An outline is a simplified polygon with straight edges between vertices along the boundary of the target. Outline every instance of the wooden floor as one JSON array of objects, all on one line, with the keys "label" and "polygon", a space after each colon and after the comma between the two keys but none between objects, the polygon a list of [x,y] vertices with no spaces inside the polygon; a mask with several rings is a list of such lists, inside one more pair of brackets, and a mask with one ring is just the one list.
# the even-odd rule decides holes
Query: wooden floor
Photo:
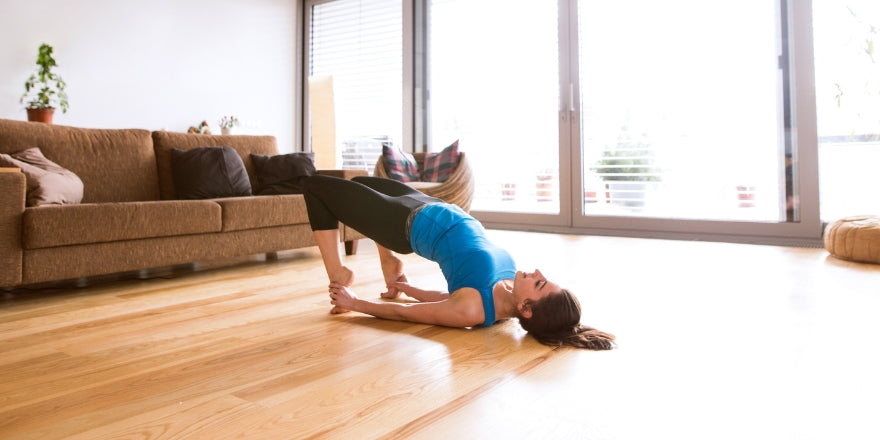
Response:
[{"label": "wooden floor", "polygon": [[[523,270],[537,268],[578,295],[584,308],[583,323],[617,334],[620,347],[610,353],[548,348],[527,337],[514,320],[485,329],[459,330],[379,320],[356,314],[329,316],[325,276],[315,249],[286,252],[274,261],[252,259],[149,273],[150,279],[94,280],[86,287],[23,289],[2,293],[0,304],[0,439],[168,439],[429,438],[452,439],[524,438],[645,439],[880,439],[880,267],[841,262],[819,249],[490,231],[491,237],[511,250]],[[376,297],[382,287],[375,248],[365,241],[357,255],[346,260],[357,272],[356,291],[363,297]],[[406,256],[410,278],[421,286],[444,288],[437,266],[413,256]]]}]

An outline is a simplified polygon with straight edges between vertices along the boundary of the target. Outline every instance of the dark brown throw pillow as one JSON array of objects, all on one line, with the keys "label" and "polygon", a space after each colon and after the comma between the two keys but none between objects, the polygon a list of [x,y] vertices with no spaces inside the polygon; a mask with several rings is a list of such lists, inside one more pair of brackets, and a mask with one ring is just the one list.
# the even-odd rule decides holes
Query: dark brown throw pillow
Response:
[{"label": "dark brown throw pillow", "polygon": [[253,154],[249,155],[254,165],[256,175],[259,185],[258,195],[297,194],[301,194],[303,180],[317,173],[314,161],[314,152],[298,152],[280,155],[268,156]]},{"label": "dark brown throw pillow", "polygon": [[84,187],[81,179],[72,172],[51,161],[44,156],[39,148],[31,148],[11,154],[0,154],[0,166],[19,167],[26,178],[26,206],[35,206],[59,204],[77,204],[81,202],[84,194]]},{"label": "dark brown throw pillow", "polygon": [[230,147],[201,147],[188,150],[172,149],[171,162],[174,185],[178,199],[201,199],[246,196],[251,196],[251,187],[247,172],[239,155]]}]

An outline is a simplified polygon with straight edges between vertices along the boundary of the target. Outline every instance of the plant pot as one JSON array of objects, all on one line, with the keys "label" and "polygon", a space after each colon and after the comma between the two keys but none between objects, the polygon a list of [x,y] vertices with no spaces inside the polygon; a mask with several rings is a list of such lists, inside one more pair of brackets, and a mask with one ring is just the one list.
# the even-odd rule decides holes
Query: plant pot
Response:
[{"label": "plant pot", "polygon": [[502,194],[501,201],[511,201],[515,199],[516,193],[516,183],[502,183]]},{"label": "plant pot", "polygon": [[553,186],[552,175],[538,175],[536,185],[536,193],[537,201],[541,202],[553,200]]},{"label": "plant pot", "polygon": [[224,135],[231,135],[232,130],[230,129],[232,128],[222,127],[221,128],[221,134]]},{"label": "plant pot", "polygon": [[44,109],[38,108],[27,108],[28,121],[34,122],[40,122],[44,123],[51,124],[53,120],[54,110],[53,108],[48,108]]},{"label": "plant pot", "polygon": [[592,190],[585,190],[584,193],[584,202],[587,203],[597,203],[598,201],[598,191]]},{"label": "plant pot", "polygon": [[747,185],[737,185],[737,196],[739,204],[737,205],[741,208],[748,208],[755,207],[755,201],[756,187]]}]

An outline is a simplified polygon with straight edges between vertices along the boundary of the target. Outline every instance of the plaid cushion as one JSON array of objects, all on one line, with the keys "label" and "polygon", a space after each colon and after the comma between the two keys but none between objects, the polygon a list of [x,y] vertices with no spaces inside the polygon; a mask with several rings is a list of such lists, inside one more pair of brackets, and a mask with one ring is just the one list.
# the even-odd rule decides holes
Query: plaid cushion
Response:
[{"label": "plaid cushion", "polygon": [[444,182],[450,178],[457,166],[459,161],[458,140],[456,141],[438,153],[430,153],[426,154],[424,162],[423,180],[431,182]]},{"label": "plaid cushion", "polygon": [[391,147],[388,143],[383,143],[382,149],[383,161],[386,173],[389,178],[403,182],[419,181],[420,177],[416,160],[412,155],[404,152],[399,149]]}]

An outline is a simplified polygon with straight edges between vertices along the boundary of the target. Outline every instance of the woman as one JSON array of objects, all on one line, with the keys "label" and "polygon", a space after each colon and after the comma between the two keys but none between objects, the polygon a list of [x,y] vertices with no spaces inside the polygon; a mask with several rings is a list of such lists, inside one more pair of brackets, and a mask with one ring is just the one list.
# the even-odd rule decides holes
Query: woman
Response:
[{"label": "woman", "polygon": [[[614,336],[580,324],[580,306],[576,297],[548,280],[537,270],[529,273],[516,270],[513,260],[506,251],[489,242],[480,223],[456,206],[426,195],[398,181],[376,177],[358,176],[351,180],[319,175],[305,180],[304,192],[310,223],[330,281],[329,289],[333,313],[356,311],[381,318],[455,327],[489,326],[498,320],[516,317],[524,329],[542,343],[555,346],[564,345],[599,350],[613,349]],[[342,263],[339,251],[339,221],[376,241],[382,270],[388,289],[381,297],[391,300],[403,293],[419,301],[418,303],[374,302],[359,299],[350,289],[354,280],[353,272]],[[401,261],[394,252],[404,254],[414,252],[439,264],[448,285],[448,292],[422,290],[409,284]]]}]

